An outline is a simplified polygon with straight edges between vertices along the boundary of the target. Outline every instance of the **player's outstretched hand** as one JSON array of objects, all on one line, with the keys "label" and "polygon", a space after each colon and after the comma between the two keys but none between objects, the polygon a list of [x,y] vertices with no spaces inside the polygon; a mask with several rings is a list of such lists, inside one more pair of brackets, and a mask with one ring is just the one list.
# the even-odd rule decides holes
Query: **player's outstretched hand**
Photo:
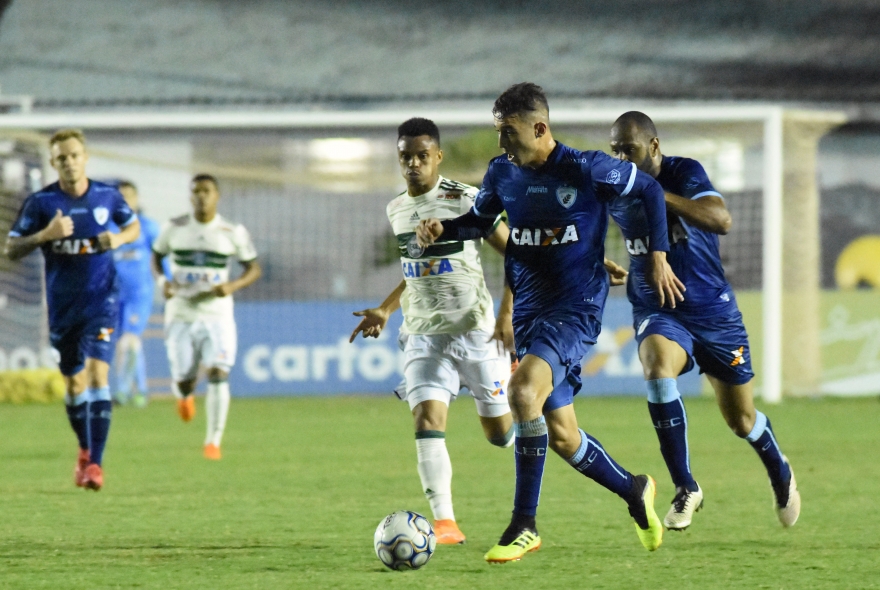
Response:
[{"label": "player's outstretched hand", "polygon": [[74,226],[73,219],[69,216],[64,216],[61,210],[57,208],[55,216],[50,221],[43,231],[43,236],[46,241],[52,241],[68,237],[73,234]]},{"label": "player's outstretched hand", "polygon": [[371,308],[354,312],[353,315],[362,318],[351,334],[349,341],[351,343],[354,341],[358,333],[362,333],[363,338],[371,337],[378,338],[385,326],[390,315],[383,308]]},{"label": "player's outstretched hand", "polygon": [[628,271],[613,261],[605,257],[604,262],[605,269],[608,273],[610,281],[610,286],[619,286],[625,284],[628,275]]},{"label": "player's outstretched hand", "polygon": [[684,285],[673,272],[667,261],[665,252],[653,252],[650,254],[651,262],[651,268],[649,274],[649,280],[652,287],[658,296],[660,307],[667,306],[671,308],[676,308],[676,302],[684,301],[684,293],[686,289]]},{"label": "player's outstretched hand", "polygon": [[416,235],[418,243],[421,247],[426,247],[432,245],[443,232],[443,228],[439,219],[435,218],[430,218],[421,221],[416,228]]}]

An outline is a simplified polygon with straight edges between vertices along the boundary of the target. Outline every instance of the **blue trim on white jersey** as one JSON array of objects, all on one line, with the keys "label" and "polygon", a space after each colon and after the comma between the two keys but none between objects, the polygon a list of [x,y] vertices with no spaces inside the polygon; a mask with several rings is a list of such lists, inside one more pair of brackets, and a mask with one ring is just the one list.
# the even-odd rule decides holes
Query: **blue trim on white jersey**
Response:
[{"label": "blue trim on white jersey", "polygon": [[625,196],[629,194],[634,185],[637,174],[637,170],[638,170],[637,166],[631,162],[632,170],[631,176],[624,190],[620,196]]}]

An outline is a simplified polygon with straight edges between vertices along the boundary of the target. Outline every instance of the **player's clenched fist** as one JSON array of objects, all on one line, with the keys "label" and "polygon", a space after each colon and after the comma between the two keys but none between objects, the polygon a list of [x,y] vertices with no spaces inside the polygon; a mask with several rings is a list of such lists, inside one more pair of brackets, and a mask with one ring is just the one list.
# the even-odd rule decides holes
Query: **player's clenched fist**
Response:
[{"label": "player's clenched fist", "polygon": [[69,216],[64,216],[60,209],[56,209],[55,215],[43,231],[43,236],[47,242],[68,237],[73,234],[74,228],[73,219]]},{"label": "player's clenched fist", "polygon": [[439,219],[431,218],[430,219],[422,220],[416,228],[416,235],[419,246],[426,247],[434,243],[440,236],[443,232],[443,227]]}]

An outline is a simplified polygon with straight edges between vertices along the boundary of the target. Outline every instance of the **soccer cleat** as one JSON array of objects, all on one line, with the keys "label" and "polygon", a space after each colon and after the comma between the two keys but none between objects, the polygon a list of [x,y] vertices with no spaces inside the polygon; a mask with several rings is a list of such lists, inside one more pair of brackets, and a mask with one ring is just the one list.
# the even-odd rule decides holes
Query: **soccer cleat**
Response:
[{"label": "soccer cleat", "polygon": [[529,529],[525,529],[508,545],[496,545],[485,554],[484,559],[490,563],[503,563],[520,560],[526,553],[535,551],[539,549],[541,545],[541,540],[537,533]]},{"label": "soccer cleat", "polygon": [[650,475],[636,475],[634,479],[633,499],[628,506],[629,513],[635,521],[635,528],[640,541],[645,548],[650,551],[656,550],[662,544],[663,526],[653,507],[654,499],[656,495],[656,483]]},{"label": "soccer cleat", "polygon": [[177,400],[177,410],[179,415],[184,422],[189,422],[194,418],[196,411],[194,395],[191,394]]},{"label": "soccer cleat", "polygon": [[140,393],[136,393],[132,398],[133,406],[140,409],[146,407],[148,401],[146,395]]},{"label": "soccer cleat", "polygon": [[86,468],[84,472],[83,483],[83,488],[99,491],[103,485],[103,473],[101,467],[95,463],[90,463]]},{"label": "soccer cleat", "polygon": [[798,519],[801,505],[801,501],[794,474],[792,469],[786,457],[783,455],[783,460],[788,464],[791,476],[787,485],[782,485],[779,489],[771,483],[771,487],[774,492],[774,507],[778,518],[783,527],[787,528],[793,526]]},{"label": "soccer cleat", "polygon": [[675,496],[672,502],[670,509],[664,519],[663,524],[667,529],[677,531],[682,531],[689,527],[692,521],[693,514],[701,509],[703,505],[703,493],[701,488],[697,485],[697,491],[690,491],[683,487],[677,487]]},{"label": "soccer cleat", "polygon": [[88,466],[90,459],[90,453],[88,449],[80,449],[75,467],[74,476],[74,482],[77,487],[82,487],[86,484],[84,479],[86,467]]},{"label": "soccer cleat", "polygon": [[455,520],[449,519],[441,519],[435,521],[433,526],[437,544],[451,545],[458,544],[464,544],[466,539],[465,535],[459,529]]},{"label": "soccer cleat", "polygon": [[217,445],[211,444],[206,444],[203,449],[204,455],[205,458],[211,460],[221,460],[221,453],[220,449]]}]

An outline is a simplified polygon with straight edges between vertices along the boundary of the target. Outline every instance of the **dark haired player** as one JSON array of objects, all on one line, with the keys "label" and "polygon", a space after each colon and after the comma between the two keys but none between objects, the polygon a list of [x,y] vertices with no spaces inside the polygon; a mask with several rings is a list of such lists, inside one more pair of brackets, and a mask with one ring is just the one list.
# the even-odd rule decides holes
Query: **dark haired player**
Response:
[{"label": "dark haired player", "polygon": [[767,417],[754,406],[752,384],[753,375],[747,334],[733,291],[721,266],[718,235],[728,232],[732,221],[720,194],[715,190],[701,165],[692,158],[662,156],[657,132],[651,118],[635,110],[621,115],[611,129],[610,146],[612,154],[656,178],[666,193],[670,243],[669,264],[687,288],[688,299],[672,310],[658,306],[646,280],[649,225],[640,202],[620,198],[611,205],[611,215],[621,228],[631,258],[627,294],[633,306],[633,321],[646,383],[649,410],[676,493],[663,524],[671,530],[686,530],[703,501],[703,492],[691,473],[688,448],[686,412],[676,385],[676,377],[697,365],[710,381],[724,419],[736,435],[748,441],[764,463],[771,482],[778,519],[786,528],[795,524],[800,510],[800,499],[792,469],[782,453]]},{"label": "dark haired player", "polygon": [[662,525],[653,508],[655,484],[651,476],[631,474],[613,460],[598,441],[578,428],[571,397],[580,390],[580,362],[599,334],[609,280],[603,264],[609,202],[631,194],[645,204],[650,227],[649,279],[661,306],[682,298],[665,258],[668,247],[663,191],[654,179],[628,164],[597,151],[582,152],[557,143],[551,136],[547,100],[540,86],[525,82],[508,88],[495,102],[493,112],[500,145],[507,154],[492,160],[472,210],[453,221],[428,220],[421,223],[417,232],[423,245],[483,236],[502,209],[507,211],[510,229],[505,261],[506,276],[514,295],[513,323],[519,366],[511,378],[509,394],[515,429],[516,487],[511,524],[484,558],[491,562],[513,561],[541,546],[535,521],[546,452],[548,446],[583,474],[620,496],[627,504],[643,546],[654,551],[662,542]]},{"label": "dark haired player", "polygon": [[[402,305],[404,321],[399,338],[405,355],[404,382],[395,392],[408,402],[414,421],[419,477],[432,511],[438,544],[462,544],[466,539],[456,523],[451,492],[452,466],[445,439],[449,405],[464,385],[474,397],[483,432],[491,444],[507,448],[513,441],[512,420],[506,393],[510,372],[509,358],[501,341],[506,336],[512,347],[511,302],[507,292],[496,322],[491,296],[485,284],[479,249],[473,241],[454,241],[422,248],[416,243],[415,227],[422,218],[452,219],[471,209],[478,189],[444,178],[438,170],[443,157],[438,127],[429,119],[411,118],[398,127],[397,152],[401,171],[408,189],[390,202],[385,210],[397,239],[404,279],[379,307],[353,313],[363,318],[353,331],[351,342],[360,331],[364,337],[378,337],[391,314]],[[509,231],[496,215],[487,241],[503,255]]]},{"label": "dark haired player", "polygon": [[[12,260],[18,260],[40,246],[44,256],[50,335],[50,343],[60,356],[59,367],[65,382],[68,419],[78,439],[79,452],[74,475],[75,485],[97,491],[103,486],[102,460],[111,420],[111,396],[108,383],[109,364],[113,356],[113,333],[118,324],[118,295],[112,250],[137,239],[140,232],[139,220],[116,188],[89,179],[84,171],[88,158],[83,132],[66,128],[55,133],[49,140],[51,164],[58,173],[59,181],[29,196],[23,205],[7,239],[5,253]],[[122,229],[117,234],[108,230],[111,223]]]},{"label": "dark haired player", "polygon": [[[200,366],[206,367],[208,382],[205,404],[207,431],[202,453],[208,460],[221,460],[220,448],[228,414],[231,396],[227,377],[235,362],[237,347],[237,329],[235,324],[232,294],[256,281],[262,273],[251,237],[243,225],[231,222],[217,212],[219,190],[216,178],[207,174],[199,174],[193,178],[190,184],[192,212],[173,219],[165,224],[153,245],[153,271],[158,277],[165,299],[165,328],[166,346],[172,377],[172,390],[177,398],[177,411],[183,421],[190,422],[195,414],[194,390],[198,379]],[[230,280],[229,262],[236,258],[244,270],[238,278]],[[169,256],[172,281],[163,280],[163,260]]]}]

